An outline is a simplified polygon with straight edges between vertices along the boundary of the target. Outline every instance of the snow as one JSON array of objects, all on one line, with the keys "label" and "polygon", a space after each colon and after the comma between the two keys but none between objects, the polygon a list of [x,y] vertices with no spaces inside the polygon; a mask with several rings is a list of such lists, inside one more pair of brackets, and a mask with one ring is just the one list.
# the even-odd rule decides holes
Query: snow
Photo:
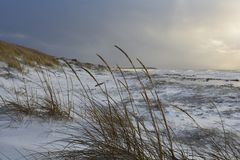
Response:
[{"label": "snow", "polygon": [[[221,123],[220,114],[227,129],[239,135],[240,129],[240,71],[234,71],[197,70],[159,70],[151,69],[149,71],[153,79],[154,86],[150,85],[148,79],[145,77],[143,72],[138,70],[140,77],[144,84],[148,87],[147,90],[155,89],[160,97],[166,109],[166,115],[170,125],[174,128],[175,132],[179,132],[185,130],[189,130],[195,126],[191,118],[173,106],[177,106],[187,111],[197,122],[201,126],[205,128],[221,128]],[[96,85],[97,83],[93,80],[89,74],[75,66],[83,87],[80,83],[70,68],[65,67],[53,69],[46,68],[39,71],[29,67],[26,69],[27,73],[22,74],[14,70],[7,71],[4,64],[0,62],[0,96],[7,99],[14,97],[15,91],[22,92],[26,88],[33,93],[40,96],[44,96],[44,89],[41,84],[45,78],[50,81],[61,102],[66,103],[69,97],[79,112],[85,107],[86,99],[80,95],[84,89],[90,90],[93,96],[98,98],[99,101],[104,100],[104,96]],[[47,122],[36,119],[31,119],[29,123],[17,122],[13,122],[5,115],[0,115],[0,153],[13,158],[20,156],[16,149],[24,153],[29,150],[32,151],[43,151],[43,148],[52,148],[47,143],[63,138],[63,135],[58,134],[57,131],[62,129],[66,126],[66,122],[56,121]],[[128,69],[124,71],[127,80],[131,91],[135,100],[135,104],[139,106],[140,113],[148,120],[147,111],[140,94],[141,85],[138,83],[137,78],[133,70]],[[91,72],[100,83],[105,83],[108,90],[114,99],[119,100],[118,92],[110,73],[106,71],[102,71],[92,70]],[[115,73],[117,79],[122,80],[120,73]],[[160,115],[159,111],[155,111],[156,115]],[[1,160],[5,157],[0,155]]]}]

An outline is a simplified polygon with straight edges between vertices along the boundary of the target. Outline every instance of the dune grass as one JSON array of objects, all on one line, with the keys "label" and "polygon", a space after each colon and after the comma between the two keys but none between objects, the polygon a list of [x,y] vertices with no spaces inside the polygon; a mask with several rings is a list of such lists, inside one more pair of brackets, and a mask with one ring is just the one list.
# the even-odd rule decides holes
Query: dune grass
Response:
[{"label": "dune grass", "polygon": [[[146,116],[150,117],[150,121],[146,121],[139,111],[132,93],[127,80],[123,71],[118,67],[118,71],[122,76],[120,79],[115,76],[115,73],[104,59],[98,55],[108,69],[112,76],[112,80],[115,84],[118,93],[118,97],[113,97],[110,90],[108,90],[108,84],[99,82],[95,76],[88,70],[83,68],[95,81],[97,86],[105,97],[105,101],[103,102],[93,96],[88,87],[84,85],[79,76],[72,66],[66,62],[73,72],[84,89],[84,94],[87,102],[85,114],[80,116],[81,120],[77,121],[77,125],[69,126],[69,133],[62,133],[70,137],[62,140],[68,144],[62,152],[53,155],[59,159],[65,158],[80,159],[83,157],[87,159],[103,159],[154,160],[188,160],[196,159],[203,160],[208,159],[231,160],[233,159],[238,160],[240,157],[240,145],[238,136],[231,136],[230,132],[226,131],[223,124],[222,131],[212,135],[210,130],[202,128],[193,118],[192,116],[182,109],[176,106],[176,109],[178,109],[188,116],[196,125],[197,128],[207,136],[202,139],[208,142],[208,146],[197,147],[199,146],[186,145],[174,139],[175,134],[168,122],[165,109],[154,87],[146,86],[129,56],[120,48],[116,46],[127,58],[131,64],[137,78],[136,83],[139,83],[141,87],[138,92],[144,100],[143,102],[147,110]],[[150,85],[155,85],[152,78],[144,64],[138,58],[137,60],[144,70],[145,76],[148,80]],[[160,116],[156,114],[155,108],[160,112]],[[127,93],[128,102],[124,97]]]},{"label": "dune grass", "polygon": [[[41,79],[41,86],[44,88],[45,100],[33,95],[27,88],[25,94],[25,101],[19,100],[18,96],[12,101],[3,100],[5,106],[20,114],[33,115],[43,118],[50,117],[57,117],[56,119],[64,119],[65,116],[70,118],[71,112],[78,116],[74,121],[73,125],[67,126],[67,131],[58,131],[68,137],[58,140],[67,144],[64,149],[57,152],[38,153],[33,155],[39,159],[70,159],[74,160],[83,159],[100,159],[113,160],[117,159],[122,160],[191,160],[195,159],[204,160],[236,160],[240,159],[240,147],[239,138],[225,130],[223,122],[222,125],[222,131],[211,135],[210,131],[201,127],[187,112],[180,108],[176,107],[190,118],[195,123],[197,128],[206,135],[203,139],[208,142],[208,146],[204,148],[188,145],[178,141],[174,137],[175,133],[169,124],[166,114],[165,107],[162,103],[154,86],[155,83],[144,64],[138,58],[137,61],[142,67],[144,72],[144,76],[140,75],[132,61],[125,51],[116,46],[125,56],[132,66],[134,73],[137,78],[135,83],[137,83],[141,86],[138,91],[134,91],[129,87],[129,83],[121,67],[117,66],[120,77],[116,77],[116,70],[113,71],[106,61],[99,55],[98,55],[110,73],[113,82],[117,90],[117,96],[112,96],[107,83],[101,82],[87,69],[82,67],[96,83],[96,87],[98,88],[105,99],[100,101],[84,83],[81,79],[79,74],[69,62],[65,61],[67,65],[72,71],[78,80],[83,90],[79,97],[83,96],[85,101],[82,113],[78,113],[77,111],[72,109],[71,105],[62,106],[52,83],[45,75]],[[142,98],[147,111],[144,115],[150,118],[147,121],[139,110],[135,97],[133,97],[133,92],[139,94]],[[143,79],[148,81],[147,86]]]},{"label": "dune grass", "polygon": [[[52,81],[51,76],[46,73],[46,69],[39,70],[41,71],[36,70],[40,83],[36,84],[41,90],[40,94],[38,93],[36,88],[34,89],[29,86],[25,80],[23,88],[18,88],[18,89],[14,87],[14,92],[9,96],[2,97],[0,94],[0,108],[1,114],[6,114],[10,116],[14,122],[21,122],[24,118],[26,116],[35,118],[39,118],[43,120],[63,120],[65,121],[72,120],[73,106],[72,95],[72,90],[68,88],[67,93],[62,91],[60,85],[53,85]],[[62,100],[64,93],[68,96],[66,101]],[[70,85],[67,80],[66,81],[66,85]]]},{"label": "dune grass", "polygon": [[48,55],[39,51],[21,46],[9,43],[2,41],[0,41],[0,61],[2,61],[8,64],[10,68],[11,67],[19,70],[23,70],[22,69],[21,63],[27,65],[31,66],[40,65],[46,66],[53,67],[59,64],[59,63],[55,57]]}]

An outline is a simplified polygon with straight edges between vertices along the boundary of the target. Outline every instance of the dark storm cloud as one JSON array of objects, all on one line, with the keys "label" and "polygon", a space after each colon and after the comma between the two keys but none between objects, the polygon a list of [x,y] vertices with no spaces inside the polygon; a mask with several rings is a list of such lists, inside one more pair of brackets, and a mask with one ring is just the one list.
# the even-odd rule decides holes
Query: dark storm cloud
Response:
[{"label": "dark storm cloud", "polygon": [[144,61],[147,65],[166,68],[205,68],[228,69],[239,69],[240,54],[238,53],[240,49],[239,41],[240,37],[240,33],[237,28],[240,27],[239,17],[240,15],[239,9],[240,5],[239,1],[235,0],[230,2],[222,0],[203,0],[199,1],[191,0],[103,0],[40,0],[2,0],[0,3],[0,17],[1,21],[0,30],[0,38],[32,47],[49,52],[57,56],[76,57],[83,61],[98,63],[99,61],[95,54],[99,53],[115,64],[126,64],[126,61],[112,45],[116,44],[127,50],[131,57],[138,57]]}]

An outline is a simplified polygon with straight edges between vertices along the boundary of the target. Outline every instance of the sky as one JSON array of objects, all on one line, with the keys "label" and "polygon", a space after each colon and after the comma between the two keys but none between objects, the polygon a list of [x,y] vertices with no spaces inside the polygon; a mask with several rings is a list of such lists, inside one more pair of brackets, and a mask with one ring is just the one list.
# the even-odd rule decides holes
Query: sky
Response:
[{"label": "sky", "polygon": [[113,45],[118,45],[123,49],[134,59],[138,58],[143,61],[145,65],[165,69],[210,69],[233,70],[240,70],[240,0],[140,0],[0,0],[0,39],[34,48],[51,54],[60,57],[76,58],[83,62],[102,63],[95,54],[100,54],[111,64],[116,64],[124,66],[129,64],[126,59]]}]

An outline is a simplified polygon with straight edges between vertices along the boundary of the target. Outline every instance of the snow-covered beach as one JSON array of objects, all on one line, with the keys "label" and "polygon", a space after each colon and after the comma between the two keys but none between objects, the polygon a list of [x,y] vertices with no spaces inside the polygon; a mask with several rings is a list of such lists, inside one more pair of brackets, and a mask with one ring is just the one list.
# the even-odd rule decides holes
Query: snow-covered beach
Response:
[{"label": "snow-covered beach", "polygon": [[[201,127],[211,130],[222,130],[222,122],[224,123],[225,129],[230,131],[239,136],[240,128],[240,72],[236,71],[193,70],[163,70],[153,69],[148,71],[153,80],[154,86],[149,85],[149,80],[140,69],[138,74],[142,82],[148,87],[147,90],[156,90],[166,110],[166,116],[169,124],[178,137],[183,141],[188,141],[193,143],[200,143],[202,137],[195,137],[199,132],[196,125],[190,117],[180,110],[175,107],[176,106],[190,114]],[[66,129],[65,126],[74,125],[74,121],[44,120],[34,117],[25,117],[18,122],[14,121],[10,115],[0,114],[0,128],[1,126],[0,139],[1,157],[3,160],[5,156],[15,159],[20,156],[19,152],[23,153],[42,152],[57,148],[53,142],[65,137],[58,131]],[[70,92],[71,101],[75,109],[80,113],[84,108],[84,97],[81,97],[82,88],[78,80],[70,68],[66,66],[53,69],[45,68],[39,70],[29,67],[26,68],[26,72],[23,74],[13,69],[8,69],[6,64],[1,63],[0,68],[0,94],[2,99],[8,99],[15,96],[16,91],[20,94],[26,89],[39,96],[44,95],[44,91],[41,85],[41,74],[47,75],[48,79],[55,88],[62,103],[68,100]],[[148,122],[147,110],[143,103],[143,99],[139,93],[141,88],[134,71],[132,69],[123,71],[133,96],[135,105],[138,106],[139,111],[144,120]],[[119,101],[118,91],[109,71],[89,70],[100,83],[105,83],[112,97]],[[88,86],[94,96],[100,100],[104,98],[95,82],[91,76],[77,66],[73,66],[85,86]],[[123,78],[119,72],[113,72],[117,79],[121,80]],[[160,116],[159,110],[155,109],[155,113]]]}]

